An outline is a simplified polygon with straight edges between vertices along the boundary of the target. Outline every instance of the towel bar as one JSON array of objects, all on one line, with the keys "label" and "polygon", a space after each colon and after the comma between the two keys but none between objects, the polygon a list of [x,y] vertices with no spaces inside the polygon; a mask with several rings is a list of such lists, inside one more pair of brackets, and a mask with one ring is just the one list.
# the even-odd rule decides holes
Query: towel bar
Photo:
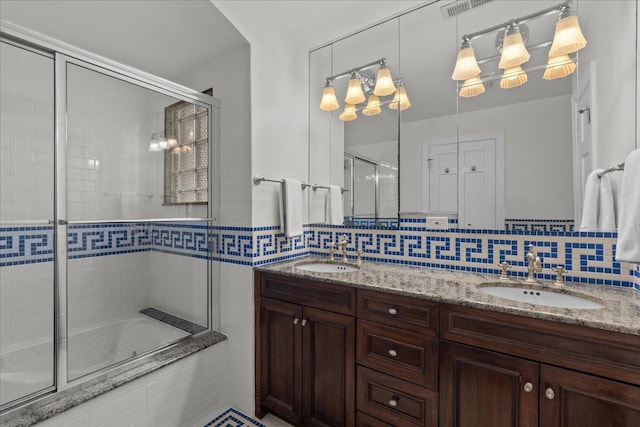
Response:
[{"label": "towel bar", "polygon": [[[331,188],[328,186],[324,186],[316,184],[313,184],[312,187],[313,191],[315,191],[320,188],[323,189],[327,189]],[[345,189],[341,187],[341,193],[347,192],[350,190]]]},{"label": "towel bar", "polygon": [[[253,177],[253,182],[255,185],[259,185],[262,181],[273,182],[282,184],[284,183],[284,179],[279,180],[269,179],[262,176],[257,175]],[[301,181],[301,185],[303,190],[312,185],[302,182]]]}]

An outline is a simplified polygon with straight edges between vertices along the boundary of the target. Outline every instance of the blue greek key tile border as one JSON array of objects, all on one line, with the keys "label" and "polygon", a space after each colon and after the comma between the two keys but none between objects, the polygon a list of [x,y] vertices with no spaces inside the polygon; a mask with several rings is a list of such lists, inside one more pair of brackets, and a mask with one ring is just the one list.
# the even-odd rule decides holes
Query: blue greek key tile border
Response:
[{"label": "blue greek key tile border", "polygon": [[[353,228],[320,224],[305,225],[303,236],[287,238],[278,226],[248,227],[208,226],[202,223],[194,224],[177,223],[84,225],[70,226],[68,230],[68,251],[70,259],[148,251],[153,251],[249,266],[257,266],[309,255],[328,255],[328,246],[343,234],[347,235],[349,257],[355,258],[357,250],[363,250],[363,260],[496,274],[500,272],[496,264],[505,261],[511,263],[510,275],[526,276],[525,255],[530,244],[536,246],[546,272],[542,277],[554,279],[550,269],[561,264],[569,271],[567,281],[627,287],[640,291],[640,267],[615,261],[616,233],[590,232],[551,232],[467,230],[453,229],[443,231],[425,230],[425,222],[410,220],[401,224],[412,224],[395,230],[360,227]],[[0,267],[38,262],[51,262],[54,257],[54,231],[52,226],[0,228]]]},{"label": "blue greek key tile border", "polygon": [[0,267],[53,261],[54,257],[54,231],[53,226],[36,226],[32,227],[4,227],[0,228]]}]

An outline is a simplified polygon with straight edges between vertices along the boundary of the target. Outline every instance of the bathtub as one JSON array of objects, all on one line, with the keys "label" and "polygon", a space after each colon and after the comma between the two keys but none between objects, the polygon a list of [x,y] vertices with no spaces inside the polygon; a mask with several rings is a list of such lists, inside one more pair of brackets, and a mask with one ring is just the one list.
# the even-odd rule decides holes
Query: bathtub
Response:
[{"label": "bathtub", "polygon": [[[68,380],[72,381],[88,374],[173,342],[191,334],[142,315],[133,317],[70,333],[68,340]],[[49,342],[36,345],[6,354],[0,355],[0,405],[53,385],[53,344]]]}]

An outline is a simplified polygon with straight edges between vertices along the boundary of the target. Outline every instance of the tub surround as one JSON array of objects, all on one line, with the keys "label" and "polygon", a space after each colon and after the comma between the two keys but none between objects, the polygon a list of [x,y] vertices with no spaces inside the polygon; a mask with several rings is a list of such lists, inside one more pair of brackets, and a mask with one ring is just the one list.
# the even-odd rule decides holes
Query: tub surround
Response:
[{"label": "tub surround", "polygon": [[24,427],[36,424],[101,395],[157,370],[227,339],[225,335],[215,331],[210,331],[197,336],[189,337],[169,347],[149,356],[131,362],[85,382],[70,387],[52,395],[38,400],[32,403],[7,412],[0,417],[0,424],[4,427]]},{"label": "tub surround", "polygon": [[[561,322],[628,334],[640,335],[640,324],[638,320],[640,313],[636,295],[632,289],[568,283],[562,288],[568,292],[577,293],[604,303],[605,308],[597,310],[582,310],[558,308],[516,302],[492,296],[480,291],[477,286],[483,283],[499,283],[498,275],[394,265],[385,263],[363,262],[361,269],[355,272],[337,273],[319,273],[304,271],[295,267],[299,264],[316,261],[327,261],[327,258],[312,256],[256,268],[257,270],[359,288],[379,291],[442,302],[541,319]],[[556,289],[551,282],[543,280],[540,285],[532,285],[541,289]],[[505,281],[504,284],[514,283],[529,286],[523,279],[514,277],[511,281]]]}]

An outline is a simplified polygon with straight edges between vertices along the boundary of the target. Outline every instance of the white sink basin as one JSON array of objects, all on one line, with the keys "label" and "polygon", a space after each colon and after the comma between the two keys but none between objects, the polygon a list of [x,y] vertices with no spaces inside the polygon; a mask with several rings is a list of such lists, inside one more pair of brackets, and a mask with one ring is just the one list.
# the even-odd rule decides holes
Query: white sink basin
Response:
[{"label": "white sink basin", "polygon": [[328,262],[312,262],[294,266],[298,269],[311,272],[332,273],[340,273],[351,272],[359,270],[359,267],[357,266],[342,263]]},{"label": "white sink basin", "polygon": [[574,309],[603,309],[604,305],[587,298],[551,290],[541,290],[533,288],[510,286],[481,286],[479,291],[495,296],[515,301],[544,306]]}]

